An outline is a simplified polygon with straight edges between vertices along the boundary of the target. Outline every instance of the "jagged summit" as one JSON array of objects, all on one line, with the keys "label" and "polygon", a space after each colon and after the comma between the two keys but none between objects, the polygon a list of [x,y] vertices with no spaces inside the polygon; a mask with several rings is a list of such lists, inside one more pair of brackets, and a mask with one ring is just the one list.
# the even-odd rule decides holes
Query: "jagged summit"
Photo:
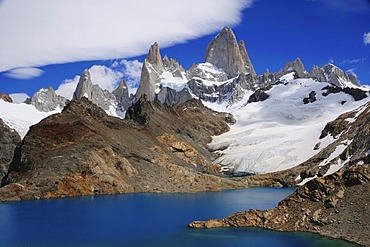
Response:
[{"label": "jagged summit", "polygon": [[57,95],[53,88],[50,86],[47,88],[43,88],[34,94],[30,100],[30,104],[35,106],[36,109],[40,111],[45,112],[53,111],[59,108],[59,109],[63,109],[63,107],[67,104],[68,100],[65,98],[61,96]]},{"label": "jagged summit", "polygon": [[148,54],[146,58],[147,62],[151,63],[153,65],[158,65],[158,66],[162,65],[162,60],[160,52],[159,45],[156,41],[150,48]]},{"label": "jagged summit", "polygon": [[235,77],[242,73],[251,73],[255,74],[253,66],[246,51],[244,41],[243,41],[238,44],[236,37],[233,31],[228,27],[224,27],[221,31],[208,45],[206,51],[205,61],[214,65],[219,68],[224,70],[227,75],[231,78]]}]

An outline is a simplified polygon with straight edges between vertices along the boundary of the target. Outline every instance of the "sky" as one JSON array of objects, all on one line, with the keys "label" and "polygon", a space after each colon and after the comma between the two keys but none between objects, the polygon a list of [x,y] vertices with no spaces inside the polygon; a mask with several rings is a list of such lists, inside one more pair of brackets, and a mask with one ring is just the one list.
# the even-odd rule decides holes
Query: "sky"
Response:
[{"label": "sky", "polygon": [[356,75],[361,84],[370,84],[370,1],[366,0],[195,0],[134,0],[65,0],[61,1],[39,0],[0,0],[0,92],[10,94],[16,102],[32,95],[41,88],[51,86],[61,95],[70,99],[83,69],[89,69],[94,84],[99,84],[102,88],[112,91],[119,83],[122,78],[126,79],[133,93],[139,82],[141,66],[151,44],[158,42],[161,48],[161,54],[177,59],[187,70],[194,63],[203,63],[207,44],[224,26],[232,27],[238,40],[243,39],[257,74],[262,74],[267,68],[271,71],[279,71],[286,63],[300,57],[309,72],[312,66],[332,63],[346,71]]}]

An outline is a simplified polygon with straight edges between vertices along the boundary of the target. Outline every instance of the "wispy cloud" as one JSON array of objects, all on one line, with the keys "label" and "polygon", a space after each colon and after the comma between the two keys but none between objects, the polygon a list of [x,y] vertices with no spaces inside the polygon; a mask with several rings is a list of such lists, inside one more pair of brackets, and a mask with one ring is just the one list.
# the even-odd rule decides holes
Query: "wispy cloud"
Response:
[{"label": "wispy cloud", "polygon": [[363,41],[365,45],[366,45],[370,44],[370,30],[368,33],[364,33],[363,37]]},{"label": "wispy cloud", "polygon": [[358,58],[345,60],[339,63],[342,65],[343,64],[354,64],[363,63],[368,59],[364,57],[360,58]]},{"label": "wispy cloud", "polygon": [[61,1],[39,0],[3,0],[0,6],[0,33],[3,34],[0,40],[0,72],[20,67],[38,67],[42,65],[80,61],[99,60],[130,57],[145,54],[149,46],[156,41],[160,43],[163,48],[218,31],[225,25],[233,26],[241,22],[241,13],[243,9],[252,5],[253,0],[177,0],[162,0],[158,1],[146,0],[125,1],[119,0],[65,0]]},{"label": "wispy cloud", "polygon": [[30,68],[19,68],[13,69],[5,73],[5,76],[16,79],[19,79],[24,80],[33,78],[38,77],[43,74],[44,71],[40,69],[36,68],[28,67]]},{"label": "wispy cloud", "polygon": [[323,8],[330,11],[334,11],[338,13],[347,13],[351,14],[356,13],[365,13],[369,10],[370,6],[368,0],[316,0],[308,0],[318,4],[319,4],[319,7]]}]

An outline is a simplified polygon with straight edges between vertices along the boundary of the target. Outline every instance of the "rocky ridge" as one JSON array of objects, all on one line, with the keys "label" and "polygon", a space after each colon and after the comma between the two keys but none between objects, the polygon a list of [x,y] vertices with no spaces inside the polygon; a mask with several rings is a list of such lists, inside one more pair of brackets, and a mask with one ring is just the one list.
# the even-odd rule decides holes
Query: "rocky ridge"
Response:
[{"label": "rocky ridge", "polygon": [[368,165],[356,165],[349,167],[342,172],[338,172],[324,178],[320,178],[313,180],[298,188],[294,193],[283,200],[275,208],[268,210],[257,210],[251,209],[247,211],[234,214],[222,219],[204,221],[195,221],[187,225],[192,228],[242,227],[261,227],[274,230],[283,231],[304,231],[318,233],[322,235],[343,239],[365,246],[370,246],[369,229],[370,216],[368,213],[370,209],[370,197],[368,192],[370,188],[370,166]]},{"label": "rocky ridge", "polygon": [[[220,166],[213,163],[213,156],[206,148],[205,144],[211,140],[211,136],[223,133],[229,128],[224,119],[230,119],[229,115],[215,112],[204,107],[200,101],[194,100],[172,107],[146,101],[145,97],[139,99],[127,112],[127,121],[108,116],[103,110],[84,98],[69,103],[60,114],[52,115],[33,126],[16,149],[14,157],[0,189],[0,201],[63,197],[68,196],[138,192],[188,192],[242,188],[246,187],[245,182],[220,178]],[[209,121],[204,121],[205,116]]]}]

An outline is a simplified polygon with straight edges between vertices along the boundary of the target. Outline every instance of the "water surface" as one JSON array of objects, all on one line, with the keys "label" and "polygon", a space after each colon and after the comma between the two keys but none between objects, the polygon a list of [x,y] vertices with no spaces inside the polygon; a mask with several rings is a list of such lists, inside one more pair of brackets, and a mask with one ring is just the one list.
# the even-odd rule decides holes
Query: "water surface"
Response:
[{"label": "water surface", "polygon": [[98,196],[45,200],[4,203],[0,203],[0,246],[193,246],[308,246],[352,246],[346,242],[322,237],[314,234],[300,233],[282,233],[255,228],[201,229],[190,229],[185,226],[193,220],[205,220],[213,218],[221,218],[238,211],[244,211],[250,208],[266,209],[276,206],[278,202],[289,194],[293,192],[293,189],[259,188],[252,188],[244,190],[187,194],[133,194]]}]

